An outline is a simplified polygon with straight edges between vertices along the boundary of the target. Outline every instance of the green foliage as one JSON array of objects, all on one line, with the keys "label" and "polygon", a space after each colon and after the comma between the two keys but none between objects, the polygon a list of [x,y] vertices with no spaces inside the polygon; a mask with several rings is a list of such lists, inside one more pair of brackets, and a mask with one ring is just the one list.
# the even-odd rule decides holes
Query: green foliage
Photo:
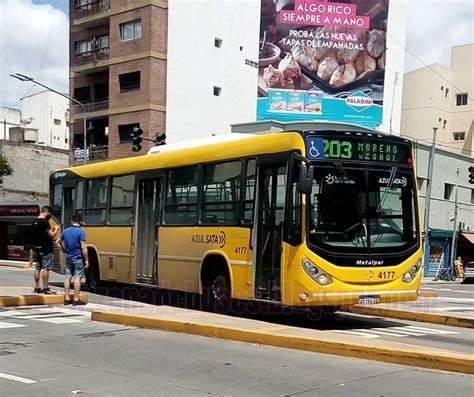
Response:
[{"label": "green foliage", "polygon": [[1,155],[0,156],[0,185],[3,181],[3,177],[5,176],[9,176],[13,174],[13,169],[6,158]]}]

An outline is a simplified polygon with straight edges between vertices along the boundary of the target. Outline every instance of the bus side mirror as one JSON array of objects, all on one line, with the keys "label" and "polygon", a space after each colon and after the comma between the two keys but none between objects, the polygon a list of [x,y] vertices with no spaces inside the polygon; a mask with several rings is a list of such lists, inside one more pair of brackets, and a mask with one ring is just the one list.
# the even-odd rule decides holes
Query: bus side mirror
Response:
[{"label": "bus side mirror", "polygon": [[306,164],[302,163],[300,168],[300,172],[298,186],[298,191],[302,194],[310,194],[312,190],[312,185],[314,177],[314,168]]}]

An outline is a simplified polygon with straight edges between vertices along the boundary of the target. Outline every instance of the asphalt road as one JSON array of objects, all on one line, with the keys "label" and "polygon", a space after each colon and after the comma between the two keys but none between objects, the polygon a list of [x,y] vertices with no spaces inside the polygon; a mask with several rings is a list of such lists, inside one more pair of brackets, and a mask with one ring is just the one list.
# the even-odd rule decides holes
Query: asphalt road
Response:
[{"label": "asphalt road", "polygon": [[387,396],[434,395],[467,396],[472,392],[474,377],[470,375],[427,370],[398,365],[215,339],[203,337],[142,329],[90,321],[90,313],[86,307],[77,308],[41,307],[4,308],[0,315],[8,312],[9,316],[0,318],[0,324],[9,323],[11,327],[1,329],[0,358],[0,389],[5,396],[64,396],[68,395],[117,396],[171,395],[176,396],[212,395],[239,395],[252,396],[275,395],[310,396]]},{"label": "asphalt road", "polygon": [[[90,313],[94,308],[118,305],[141,305],[114,297],[90,294],[91,303],[84,307],[56,306],[0,308],[0,388],[2,395],[55,396],[75,395],[120,396],[166,395],[188,396],[195,395],[234,395],[259,396],[264,395],[327,396],[385,396],[438,395],[463,396],[470,395],[474,386],[474,376],[421,369],[399,365],[265,346],[95,322],[90,320]],[[347,315],[325,322],[308,320],[305,315],[262,315],[259,319],[291,323],[296,326],[308,326],[325,329],[329,332],[360,332],[359,337],[387,339],[439,347],[443,344],[472,350],[472,330],[353,315]],[[29,285],[32,275],[32,271],[0,268],[1,285]],[[61,276],[52,275],[53,283],[61,281]],[[425,328],[424,332],[414,329],[409,326]],[[436,333],[436,330],[455,333]]]},{"label": "asphalt road", "polygon": [[[423,346],[474,354],[474,333],[473,329],[386,318],[382,317],[343,313],[323,319],[316,319],[304,313],[296,313],[286,310],[283,314],[280,307],[264,307],[253,308],[258,314],[249,314],[247,310],[233,315],[279,324],[323,330],[334,333],[348,335],[363,339],[379,339],[413,344]],[[195,309],[200,307],[195,302],[199,301],[195,295],[160,293],[153,289],[147,288],[131,288],[127,286],[115,286],[103,288],[100,294],[89,293],[89,301],[98,305],[124,305],[123,297],[127,298],[126,303],[133,306],[138,301],[150,304],[158,302],[175,306],[186,307]],[[3,285],[27,285],[31,282],[32,274],[30,270],[18,269],[8,269],[0,267],[0,279]],[[465,292],[462,298],[441,297],[439,305],[449,309],[474,308],[474,300]],[[53,285],[61,285],[62,277],[52,273],[51,278]],[[417,301],[405,303],[412,308],[425,304],[422,298]],[[459,288],[459,291],[468,291],[465,287],[473,289],[474,285],[458,285],[448,288]],[[87,310],[92,310],[93,306],[89,305]],[[243,307],[238,306],[237,311]]]}]

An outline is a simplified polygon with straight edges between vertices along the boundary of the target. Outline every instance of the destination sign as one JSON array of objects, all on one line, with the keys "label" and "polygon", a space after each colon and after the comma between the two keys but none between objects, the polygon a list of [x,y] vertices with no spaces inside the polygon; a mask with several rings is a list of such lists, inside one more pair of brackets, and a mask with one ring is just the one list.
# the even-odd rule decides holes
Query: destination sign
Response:
[{"label": "destination sign", "polygon": [[327,137],[308,137],[306,140],[306,157],[310,160],[332,160],[367,161],[374,162],[411,164],[412,160],[410,152],[410,145],[402,142],[384,141],[382,139],[362,138],[349,136],[331,138]]}]

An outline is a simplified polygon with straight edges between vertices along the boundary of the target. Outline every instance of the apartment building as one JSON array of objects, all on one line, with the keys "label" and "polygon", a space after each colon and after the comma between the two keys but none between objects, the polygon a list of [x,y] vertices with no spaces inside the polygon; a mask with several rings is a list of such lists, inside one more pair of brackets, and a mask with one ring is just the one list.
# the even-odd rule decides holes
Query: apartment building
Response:
[{"label": "apartment building", "polygon": [[472,157],[474,153],[474,80],[473,74],[474,66],[474,43],[452,47],[450,68],[437,64],[424,67],[405,74],[403,84],[401,134],[426,143],[431,143],[433,127],[437,127],[437,145],[441,148]]},{"label": "apartment building", "polygon": [[[83,119],[85,115],[87,140],[91,159],[113,158],[131,155],[130,134],[136,125],[143,129],[145,138],[152,138],[154,134],[165,130],[166,63],[167,27],[167,2],[160,0],[149,1],[105,0],[70,0],[70,94],[84,105],[85,110],[79,105],[75,104],[72,114],[72,148],[83,148]],[[143,143],[147,147],[148,142]]]}]

